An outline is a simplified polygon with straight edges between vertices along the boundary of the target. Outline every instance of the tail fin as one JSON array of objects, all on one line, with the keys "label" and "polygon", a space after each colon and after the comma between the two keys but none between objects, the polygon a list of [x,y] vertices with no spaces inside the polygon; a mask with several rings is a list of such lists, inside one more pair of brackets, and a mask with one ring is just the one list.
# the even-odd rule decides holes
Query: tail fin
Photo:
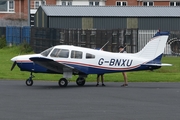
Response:
[{"label": "tail fin", "polygon": [[162,55],[164,51],[164,49],[166,45],[167,39],[168,41],[169,32],[157,32],[154,36],[145,46],[142,50],[135,54],[139,57],[143,57],[143,58],[151,60],[158,59],[158,61],[162,59],[158,57],[162,57]]}]

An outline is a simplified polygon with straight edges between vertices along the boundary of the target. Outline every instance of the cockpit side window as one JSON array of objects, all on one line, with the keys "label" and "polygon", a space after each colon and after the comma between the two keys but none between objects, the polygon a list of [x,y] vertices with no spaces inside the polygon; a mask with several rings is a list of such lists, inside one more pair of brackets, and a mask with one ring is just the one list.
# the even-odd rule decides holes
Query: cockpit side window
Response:
[{"label": "cockpit side window", "polygon": [[60,50],[60,49],[55,48],[52,52],[50,56],[53,57],[57,57],[57,55]]},{"label": "cockpit side window", "polygon": [[86,53],[86,59],[94,59],[95,57],[95,55],[88,53]]},{"label": "cockpit side window", "polygon": [[50,56],[53,57],[67,58],[69,57],[69,50],[65,49],[61,49],[55,48],[52,52]]},{"label": "cockpit side window", "polygon": [[40,53],[42,55],[46,57],[47,57],[49,53],[50,53],[53,48],[52,46],[51,48],[47,49]]},{"label": "cockpit side window", "polygon": [[71,58],[80,59],[82,59],[83,52],[74,50],[72,50],[71,53]]}]

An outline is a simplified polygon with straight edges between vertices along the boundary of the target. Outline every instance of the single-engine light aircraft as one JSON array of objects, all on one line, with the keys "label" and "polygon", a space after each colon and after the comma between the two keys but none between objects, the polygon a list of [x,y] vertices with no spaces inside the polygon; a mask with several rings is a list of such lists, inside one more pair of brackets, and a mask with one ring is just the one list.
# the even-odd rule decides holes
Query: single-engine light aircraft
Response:
[{"label": "single-engine light aircraft", "polygon": [[33,86],[33,77],[32,73],[48,73],[63,74],[63,78],[59,79],[59,86],[65,87],[69,84],[67,79],[72,77],[72,75],[78,75],[76,82],[78,86],[83,86],[85,83],[85,78],[90,74],[102,74],[106,73],[125,72],[131,71],[150,70],[158,69],[162,66],[171,66],[171,64],[161,64],[161,60],[167,40],[168,40],[169,32],[157,32],[154,36],[145,46],[142,50],[136,53],[116,53],[99,50],[89,48],[79,47],[71,45],[58,45],[50,48],[44,51],[39,54],[25,55],[20,55],[12,58],[11,60],[14,62],[11,69],[12,71],[16,64],[17,64],[21,71],[30,71],[30,77],[26,81],[27,86]]}]

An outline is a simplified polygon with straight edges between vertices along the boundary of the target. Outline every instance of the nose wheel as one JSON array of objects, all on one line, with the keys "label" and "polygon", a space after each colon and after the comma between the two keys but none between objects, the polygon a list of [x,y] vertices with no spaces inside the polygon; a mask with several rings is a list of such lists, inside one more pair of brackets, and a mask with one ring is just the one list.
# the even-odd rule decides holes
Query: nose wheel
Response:
[{"label": "nose wheel", "polygon": [[26,80],[26,85],[28,86],[32,86],[33,85],[33,81],[32,78],[30,78]]},{"label": "nose wheel", "polygon": [[26,81],[26,85],[28,86],[32,86],[33,84],[33,80],[31,79],[35,76],[32,75],[32,71],[30,75],[30,76]]}]

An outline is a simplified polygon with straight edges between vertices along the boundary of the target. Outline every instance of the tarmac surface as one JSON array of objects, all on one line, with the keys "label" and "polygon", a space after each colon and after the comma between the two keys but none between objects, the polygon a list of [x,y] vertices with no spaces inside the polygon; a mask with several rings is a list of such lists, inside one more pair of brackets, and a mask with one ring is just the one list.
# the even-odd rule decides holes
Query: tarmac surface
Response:
[{"label": "tarmac surface", "polygon": [[66,88],[59,87],[57,82],[35,81],[33,86],[29,87],[25,85],[25,81],[4,80],[0,80],[0,119],[3,120],[180,120],[180,83],[129,83],[129,87],[119,87],[123,83],[117,82],[107,82],[105,87],[100,86],[96,87],[94,82],[88,82],[82,87],[78,87],[75,82],[70,82]]}]

